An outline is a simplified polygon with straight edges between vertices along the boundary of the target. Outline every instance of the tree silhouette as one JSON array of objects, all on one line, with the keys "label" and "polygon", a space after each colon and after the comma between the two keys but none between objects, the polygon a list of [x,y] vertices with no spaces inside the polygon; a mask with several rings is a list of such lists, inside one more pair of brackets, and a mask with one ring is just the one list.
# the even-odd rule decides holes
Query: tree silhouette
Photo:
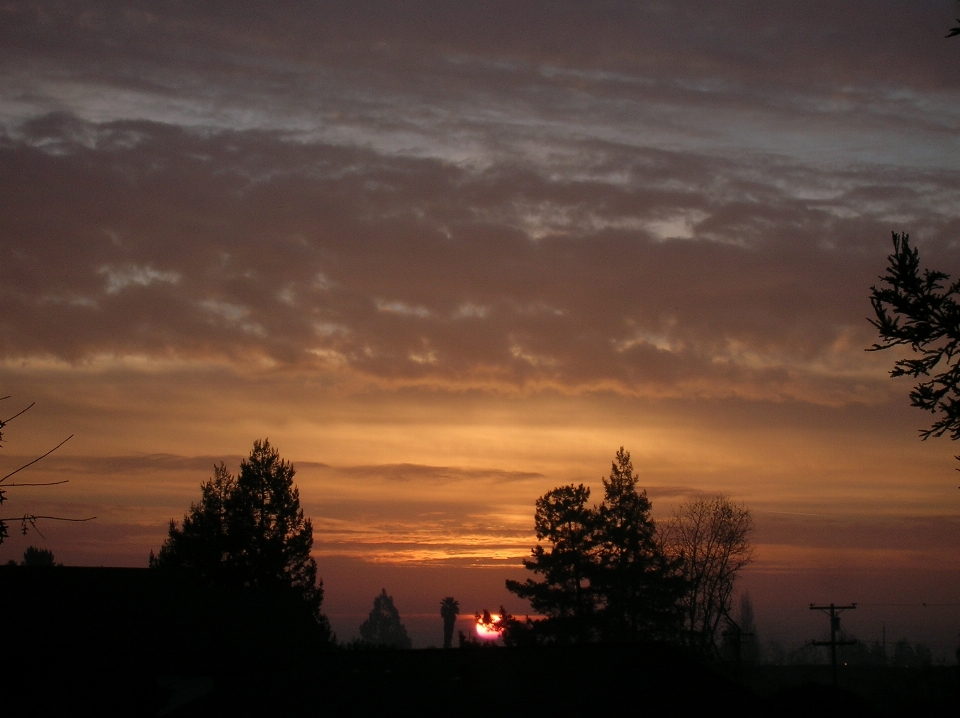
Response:
[{"label": "tree silhouette", "polygon": [[222,463],[215,465],[213,478],[201,485],[201,499],[199,503],[191,504],[190,511],[184,518],[180,529],[172,519],[169,526],[168,538],[155,557],[151,552],[150,565],[157,568],[173,567],[193,573],[209,584],[225,584],[244,583],[245,579],[240,570],[236,554],[243,550],[240,539],[234,535],[233,521],[229,511],[232,506],[232,498],[236,490],[237,480]]},{"label": "tree silhouette", "polygon": [[597,512],[597,569],[593,582],[594,590],[601,598],[602,629],[606,640],[662,639],[672,637],[679,626],[678,604],[686,586],[680,574],[680,561],[666,557],[656,540],[656,527],[650,515],[651,505],[645,491],[639,491],[629,453],[621,447],[617,453],[608,478],[603,479],[605,497]]},{"label": "tree silhouette", "polygon": [[367,618],[360,627],[361,638],[365,643],[375,646],[408,649],[412,647],[412,643],[401,620],[392,598],[383,588],[381,593],[374,598],[373,607]]},{"label": "tree silhouette", "polygon": [[532,609],[546,618],[523,624],[515,620],[507,631],[511,641],[529,640],[530,633],[544,640],[561,642],[608,641],[629,641],[666,638],[675,634],[680,623],[679,602],[685,587],[678,560],[667,558],[655,539],[655,525],[650,515],[651,505],[644,491],[638,490],[629,453],[620,447],[608,478],[603,479],[605,498],[598,508],[589,506],[590,489],[581,484],[558,487],[536,500],[535,525],[538,541],[524,567],[543,576],[543,581],[506,581],[507,589],[530,602]]},{"label": "tree silhouette", "polygon": [[921,273],[918,250],[910,246],[908,234],[893,233],[894,252],[888,256],[887,274],[881,277],[881,287],[871,287],[871,300],[876,318],[869,321],[878,329],[881,340],[870,347],[868,351],[879,351],[902,345],[909,346],[916,357],[896,361],[890,376],[933,377],[919,383],[910,393],[911,405],[938,416],[930,428],[919,432],[923,440],[949,433],[952,440],[960,439],[960,308],[960,281],[949,283],[950,276],[942,272],[925,269]]},{"label": "tree silhouette", "polygon": [[304,515],[299,503],[299,492],[293,482],[296,469],[288,462],[280,459],[278,451],[266,440],[255,442],[249,458],[242,461],[239,474],[234,478],[222,463],[214,467],[214,477],[202,485],[200,502],[192,505],[180,528],[171,520],[167,540],[155,557],[151,551],[150,566],[162,570],[174,569],[192,574],[208,584],[261,589],[269,591],[293,592],[316,620],[324,635],[329,637],[329,624],[320,609],[323,598],[323,583],[317,580],[317,566],[310,553],[313,544],[312,523]]},{"label": "tree silhouette", "polygon": [[44,549],[31,546],[25,550],[21,564],[23,566],[45,566],[50,567],[60,565],[55,562],[55,558],[53,552],[48,549]]},{"label": "tree silhouette", "polygon": [[892,665],[904,667],[925,667],[930,665],[932,661],[932,655],[929,647],[921,643],[911,645],[908,640],[901,638],[894,644],[893,653],[891,661]]},{"label": "tree silhouette", "polygon": [[735,580],[738,572],[752,560],[753,552],[748,539],[753,528],[752,517],[747,509],[732,502],[722,495],[697,497],[682,504],[674,513],[673,519],[663,525],[660,538],[666,552],[680,562],[687,587],[682,599],[684,634],[689,644],[699,651],[706,653],[715,653],[719,650],[718,635],[723,618],[729,618]]},{"label": "tree silhouette", "polygon": [[749,664],[759,664],[761,655],[760,641],[757,630],[753,605],[749,593],[744,593],[740,596],[739,605],[738,623],[742,632],[741,641],[742,660]]},{"label": "tree silhouette", "polygon": [[446,649],[452,648],[453,635],[455,626],[456,619],[459,614],[459,603],[453,596],[442,599],[440,606],[440,614],[443,620],[444,632],[444,640],[443,647]]},{"label": "tree silhouette", "polygon": [[521,598],[528,599],[534,611],[547,618],[537,623],[538,630],[561,642],[590,640],[595,637],[595,598],[589,581],[595,567],[595,513],[587,504],[591,490],[582,484],[564,486],[553,489],[536,500],[535,527],[538,544],[531,550],[531,558],[523,560],[525,568],[543,576],[542,582],[529,579],[522,583],[514,580],[506,580],[506,588]]}]

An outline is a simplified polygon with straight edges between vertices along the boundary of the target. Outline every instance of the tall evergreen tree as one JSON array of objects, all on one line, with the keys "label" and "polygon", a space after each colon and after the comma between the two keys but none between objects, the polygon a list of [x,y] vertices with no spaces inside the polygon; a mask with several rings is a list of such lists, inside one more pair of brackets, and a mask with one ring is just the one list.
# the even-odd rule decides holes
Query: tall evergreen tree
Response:
[{"label": "tall evergreen tree", "polygon": [[543,640],[568,641],[630,641],[670,638],[678,632],[680,620],[679,606],[685,587],[678,561],[669,559],[659,547],[646,493],[638,488],[629,453],[620,447],[608,478],[603,479],[604,500],[597,508],[589,505],[590,489],[581,484],[558,487],[536,500],[535,526],[538,541],[524,567],[543,576],[543,580],[506,581],[506,589],[530,601],[532,609],[547,618],[530,624],[510,626],[517,638],[529,632]]},{"label": "tall evergreen tree", "polygon": [[520,597],[529,600],[534,611],[546,617],[544,621],[537,622],[537,630],[555,640],[563,642],[591,640],[595,635],[595,599],[590,580],[595,568],[595,513],[589,505],[590,489],[581,484],[564,486],[552,490],[536,500],[535,527],[538,544],[531,550],[531,558],[524,560],[524,566],[529,570],[543,576],[542,582],[529,579],[523,583],[513,580],[506,580],[506,588]]},{"label": "tall evergreen tree", "polygon": [[896,347],[908,347],[912,353],[895,361],[891,377],[909,376],[921,380],[910,393],[911,405],[929,412],[937,417],[930,428],[919,431],[923,440],[948,434],[952,440],[960,440],[960,280],[951,281],[950,275],[937,270],[921,269],[918,250],[910,245],[908,233],[892,233],[893,253],[888,256],[887,274],[880,278],[882,284],[871,288],[871,302],[877,318],[870,320],[879,333],[881,340],[870,347],[869,351],[879,351]]},{"label": "tall evergreen tree", "polygon": [[597,547],[596,568],[593,579],[593,588],[601,602],[602,631],[606,640],[662,639],[671,637],[678,632],[680,617],[678,605],[684,593],[685,583],[680,573],[680,562],[668,559],[656,542],[656,528],[650,513],[652,507],[645,490],[637,490],[638,477],[634,474],[629,452],[620,447],[612,464],[609,477],[603,479],[605,493],[603,502],[597,509],[595,536]]},{"label": "tall evergreen tree", "polygon": [[299,502],[299,492],[293,481],[295,470],[291,463],[280,459],[278,452],[266,441],[255,443],[249,459],[242,461],[234,490],[227,498],[226,507],[231,520],[229,539],[234,559],[246,583],[250,585],[288,585],[301,592],[305,600],[318,610],[322,597],[322,586],[317,585],[317,566],[310,554],[313,542],[312,522],[305,518]]},{"label": "tall evergreen tree", "polygon": [[369,645],[406,649],[412,648],[412,642],[407,633],[391,597],[382,589],[381,593],[374,599],[373,607],[366,620],[360,627],[361,640]]},{"label": "tall evergreen tree", "polygon": [[316,563],[310,554],[313,542],[312,524],[300,508],[299,493],[293,482],[295,470],[291,463],[281,459],[277,450],[265,440],[255,442],[249,458],[242,461],[238,476],[233,477],[222,463],[215,467],[213,478],[201,485],[201,502],[192,505],[180,528],[171,520],[167,540],[155,557],[151,552],[150,566],[160,569],[175,569],[188,572],[210,584],[293,592],[315,618],[325,634],[329,636],[329,624],[320,610],[323,598],[323,581],[318,581]]},{"label": "tall evergreen tree", "polygon": [[167,539],[155,556],[151,551],[150,566],[156,568],[174,568],[190,572],[211,584],[229,584],[242,582],[228,533],[231,522],[228,513],[228,502],[236,488],[236,478],[230,474],[222,462],[215,466],[213,477],[201,485],[201,501],[192,504],[180,527],[174,519],[170,521]]}]

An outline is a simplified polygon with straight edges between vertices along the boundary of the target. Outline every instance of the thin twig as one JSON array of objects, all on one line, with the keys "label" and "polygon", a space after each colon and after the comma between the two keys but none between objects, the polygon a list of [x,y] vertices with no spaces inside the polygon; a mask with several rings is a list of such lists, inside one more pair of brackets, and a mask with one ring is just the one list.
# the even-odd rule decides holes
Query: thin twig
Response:
[{"label": "thin twig", "polygon": [[26,535],[28,532],[26,525],[28,521],[33,529],[45,540],[46,538],[39,529],[36,524],[37,518],[31,515],[29,518],[25,516],[21,523],[21,531],[22,535]]},{"label": "thin twig", "polygon": [[0,483],[1,483],[11,476],[39,461],[55,451],[72,438],[75,435],[70,435],[70,436],[52,449],[26,464],[11,472],[2,478],[0,478]]},{"label": "thin twig", "polygon": [[[24,413],[35,405],[35,402],[32,402],[31,404],[16,414],[5,420],[0,423],[5,424],[9,423],[11,421]],[[8,397],[3,397],[6,398]]]},{"label": "thin twig", "polygon": [[98,517],[94,516],[80,519],[53,516],[39,515],[28,515],[23,516],[0,518],[0,521],[30,521],[42,519],[49,520],[76,522],[84,522],[96,519]]},{"label": "thin twig", "polygon": [[40,486],[46,486],[63,484],[69,482],[69,480],[62,480],[60,481],[51,482],[35,483],[15,483],[7,484],[8,487]]}]

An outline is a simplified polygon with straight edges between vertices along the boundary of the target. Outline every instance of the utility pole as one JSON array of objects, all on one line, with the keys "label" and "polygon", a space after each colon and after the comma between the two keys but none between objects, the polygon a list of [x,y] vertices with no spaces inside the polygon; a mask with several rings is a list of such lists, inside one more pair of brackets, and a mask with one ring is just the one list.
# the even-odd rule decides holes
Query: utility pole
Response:
[{"label": "utility pole", "polygon": [[810,645],[819,646],[829,646],[831,650],[832,671],[833,683],[836,686],[838,681],[837,668],[837,646],[854,645],[858,642],[854,640],[837,640],[837,634],[840,629],[840,618],[839,614],[843,611],[856,609],[856,603],[845,606],[838,606],[832,603],[828,606],[818,606],[812,603],[808,606],[812,610],[818,610],[828,614],[830,618],[830,623],[831,637],[829,641],[812,641]]},{"label": "utility pole", "polygon": [[742,666],[742,646],[743,638],[753,636],[753,632],[744,632],[740,625],[728,616],[725,616],[728,624],[727,629],[723,631],[721,635],[726,638],[733,648],[735,665],[737,673],[740,673]]}]

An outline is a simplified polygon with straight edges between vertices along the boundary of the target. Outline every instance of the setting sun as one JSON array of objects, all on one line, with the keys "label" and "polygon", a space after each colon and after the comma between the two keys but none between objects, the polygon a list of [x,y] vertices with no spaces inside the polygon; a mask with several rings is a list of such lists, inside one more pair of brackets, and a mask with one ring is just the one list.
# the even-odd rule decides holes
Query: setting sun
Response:
[{"label": "setting sun", "polygon": [[479,638],[484,639],[493,640],[500,637],[500,630],[498,630],[498,625],[502,617],[498,614],[491,614],[489,623],[481,619],[476,622],[476,631]]}]

